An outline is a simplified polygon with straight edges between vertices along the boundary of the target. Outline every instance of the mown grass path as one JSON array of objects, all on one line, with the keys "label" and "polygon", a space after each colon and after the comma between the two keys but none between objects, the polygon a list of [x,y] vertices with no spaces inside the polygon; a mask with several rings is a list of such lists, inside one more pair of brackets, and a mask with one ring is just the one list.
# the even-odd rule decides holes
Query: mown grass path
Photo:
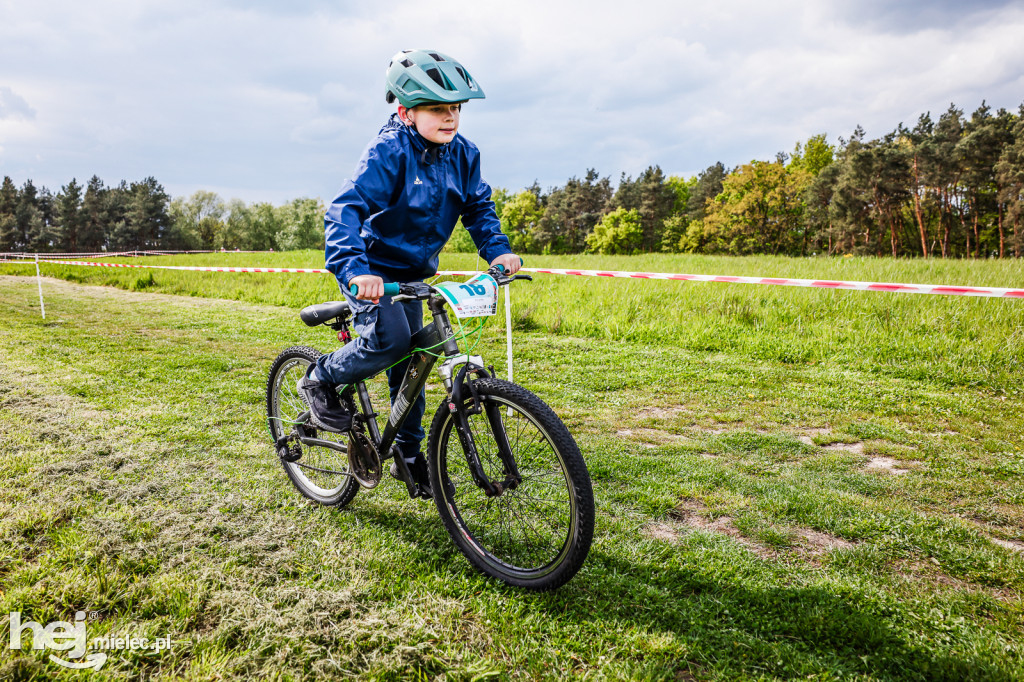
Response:
[{"label": "mown grass path", "polygon": [[[95,679],[552,679],[566,677],[594,679],[1024,679],[1024,461],[1024,422],[1011,368],[991,373],[992,381],[942,381],[928,373],[868,368],[841,346],[835,357],[778,357],[738,344],[709,348],[625,338],[603,343],[520,317],[516,378],[550,403],[573,430],[592,471],[599,518],[594,547],[580,575],[556,594],[526,594],[479,577],[453,548],[429,502],[409,501],[395,484],[362,494],[345,511],[310,507],[290,487],[267,443],[263,399],[265,371],[278,349],[300,342],[328,349],[331,335],[303,327],[289,308],[110,289],[46,280],[47,320],[40,320],[34,278],[0,277],[0,609],[43,623],[90,611],[89,638],[109,633],[173,637],[173,648],[155,655],[114,651]],[[59,670],[42,652],[12,652],[0,647],[0,679],[76,679],[85,673]],[[501,360],[500,329],[493,329],[481,344],[486,357]],[[965,377],[984,376],[983,365],[963,369]],[[756,318],[760,293],[747,302]]]}]

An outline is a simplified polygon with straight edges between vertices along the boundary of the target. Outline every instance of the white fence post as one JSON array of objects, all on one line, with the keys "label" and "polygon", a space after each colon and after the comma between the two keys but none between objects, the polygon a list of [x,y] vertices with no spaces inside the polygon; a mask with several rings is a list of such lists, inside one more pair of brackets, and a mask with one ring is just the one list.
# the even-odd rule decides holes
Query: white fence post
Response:
[{"label": "white fence post", "polygon": [[510,286],[506,285],[504,290],[505,296],[505,317],[506,327],[507,349],[507,374],[509,383],[513,381],[513,367],[512,344],[511,312],[510,293]]},{"label": "white fence post", "polygon": [[45,310],[42,289],[41,277],[39,265],[39,256],[37,253],[35,256],[35,264],[37,275],[37,280],[40,302],[41,311],[42,317],[45,321]]}]

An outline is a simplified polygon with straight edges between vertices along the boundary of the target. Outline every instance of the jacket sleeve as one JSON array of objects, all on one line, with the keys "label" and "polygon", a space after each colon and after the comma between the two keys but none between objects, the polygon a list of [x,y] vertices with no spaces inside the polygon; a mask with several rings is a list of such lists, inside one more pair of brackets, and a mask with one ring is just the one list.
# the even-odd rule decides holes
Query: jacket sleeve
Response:
[{"label": "jacket sleeve", "polygon": [[325,266],[345,288],[353,277],[370,274],[365,243],[360,233],[362,225],[370,216],[385,209],[396,185],[398,173],[402,163],[399,152],[392,147],[385,138],[377,138],[366,148],[351,178],[344,183],[338,195],[327,209],[325,217]]},{"label": "jacket sleeve", "polygon": [[475,153],[470,158],[466,197],[462,212],[462,221],[478,249],[480,255],[489,265],[496,257],[512,252],[508,238],[501,231],[501,226],[495,210],[495,205],[490,199],[492,192],[491,187],[481,178],[479,153]]}]

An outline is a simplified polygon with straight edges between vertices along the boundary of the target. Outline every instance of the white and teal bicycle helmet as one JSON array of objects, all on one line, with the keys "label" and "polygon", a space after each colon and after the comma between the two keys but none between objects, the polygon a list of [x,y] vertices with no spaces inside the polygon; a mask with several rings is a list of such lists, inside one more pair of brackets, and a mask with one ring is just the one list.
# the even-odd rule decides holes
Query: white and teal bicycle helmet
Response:
[{"label": "white and teal bicycle helmet", "polygon": [[386,71],[387,103],[393,103],[396,99],[408,109],[422,104],[438,102],[452,103],[485,98],[485,94],[466,69],[459,62],[444,54],[433,50],[416,49],[402,51],[393,57]]}]

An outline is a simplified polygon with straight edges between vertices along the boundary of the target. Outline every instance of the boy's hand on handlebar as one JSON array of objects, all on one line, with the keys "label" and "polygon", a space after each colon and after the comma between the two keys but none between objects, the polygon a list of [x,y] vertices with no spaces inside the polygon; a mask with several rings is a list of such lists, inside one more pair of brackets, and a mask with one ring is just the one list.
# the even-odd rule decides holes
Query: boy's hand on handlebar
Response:
[{"label": "boy's hand on handlebar", "polygon": [[513,275],[518,272],[522,264],[522,260],[517,254],[505,254],[494,259],[489,265],[492,267],[499,265],[503,266],[505,270],[505,274],[509,276]]},{"label": "boy's hand on handlebar", "polygon": [[359,275],[349,280],[349,287],[356,286],[357,290],[355,297],[360,300],[369,300],[375,303],[379,303],[380,297],[384,295],[384,283],[382,277],[371,275]]}]

